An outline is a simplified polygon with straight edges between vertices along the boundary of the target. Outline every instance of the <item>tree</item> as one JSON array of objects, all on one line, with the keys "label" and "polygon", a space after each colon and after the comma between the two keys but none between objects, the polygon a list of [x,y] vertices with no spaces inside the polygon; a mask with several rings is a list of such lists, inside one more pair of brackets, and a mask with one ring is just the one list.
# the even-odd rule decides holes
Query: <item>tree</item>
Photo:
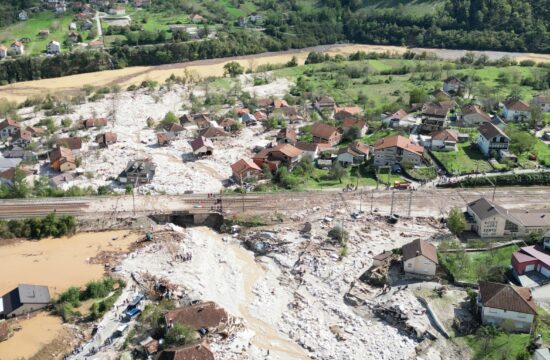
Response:
[{"label": "tree", "polygon": [[410,104],[418,103],[422,103],[426,101],[428,97],[428,96],[426,92],[423,88],[414,88],[414,89],[410,91],[409,96],[410,96],[409,103]]},{"label": "tree", "polygon": [[24,171],[19,168],[16,168],[13,180],[12,191],[13,196],[17,198],[25,198],[29,197],[31,193],[31,189],[26,179],[27,176]]},{"label": "tree", "polygon": [[464,215],[460,208],[452,208],[449,214],[447,221],[447,225],[449,229],[452,233],[456,235],[460,235],[464,230],[466,226],[466,220]]},{"label": "tree", "polygon": [[165,116],[163,120],[161,121],[161,125],[166,126],[168,126],[172,124],[176,124],[179,123],[179,119],[178,118],[173,112],[169,111]]},{"label": "tree", "polygon": [[232,62],[226,63],[224,66],[224,76],[228,75],[231,77],[235,77],[238,75],[242,74],[244,71],[244,67],[237,62],[233,61]]},{"label": "tree", "polygon": [[166,348],[170,347],[183,346],[188,344],[192,342],[196,338],[197,334],[195,330],[187,325],[175,323],[174,326],[169,329],[165,336],[165,344]]},{"label": "tree", "polygon": [[289,62],[287,62],[286,66],[289,67],[294,67],[298,66],[298,61],[296,56],[293,56]]},{"label": "tree", "polygon": [[347,140],[352,141],[361,138],[361,131],[359,127],[355,125],[353,125],[345,134],[344,138]]},{"label": "tree", "polygon": [[344,169],[338,161],[335,161],[330,170],[329,169],[329,174],[328,174],[331,179],[335,179],[339,180],[340,183],[342,183],[342,179],[346,173],[346,169]]},{"label": "tree", "polygon": [[541,108],[537,105],[533,103],[531,103],[529,109],[530,117],[529,121],[531,126],[531,128],[535,128],[537,124],[542,122],[544,118],[544,115]]},{"label": "tree", "polygon": [[536,144],[536,138],[530,134],[526,132],[522,131],[514,131],[509,133],[510,139],[510,149],[514,154],[520,155],[526,152],[532,151]]}]

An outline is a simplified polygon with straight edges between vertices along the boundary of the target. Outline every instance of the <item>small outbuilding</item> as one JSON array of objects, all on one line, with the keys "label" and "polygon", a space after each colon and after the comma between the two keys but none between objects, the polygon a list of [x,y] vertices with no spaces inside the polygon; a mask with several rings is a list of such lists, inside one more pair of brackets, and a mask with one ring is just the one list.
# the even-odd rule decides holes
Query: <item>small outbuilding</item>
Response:
[{"label": "small outbuilding", "polygon": [[32,312],[40,310],[46,307],[50,304],[51,300],[48,287],[46,286],[21,284],[14,289],[3,296],[0,301],[0,317],[8,318],[28,314]]}]

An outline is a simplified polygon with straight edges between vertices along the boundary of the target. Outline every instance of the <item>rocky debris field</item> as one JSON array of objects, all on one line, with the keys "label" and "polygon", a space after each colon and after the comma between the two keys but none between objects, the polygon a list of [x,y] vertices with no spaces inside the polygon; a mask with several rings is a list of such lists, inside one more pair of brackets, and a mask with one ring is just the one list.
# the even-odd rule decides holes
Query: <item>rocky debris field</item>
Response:
[{"label": "rocky debris field", "polygon": [[[264,146],[273,139],[276,132],[264,132],[262,125],[246,128],[230,136],[214,140],[214,152],[212,156],[196,159],[193,155],[189,142],[196,138],[198,129],[192,126],[180,133],[171,144],[163,147],[158,146],[155,134],[158,130],[148,128],[146,124],[149,117],[157,123],[162,120],[167,112],[171,111],[179,116],[189,112],[182,107],[190,106],[189,95],[204,96],[204,92],[200,87],[192,88],[174,84],[170,89],[157,90],[152,92],[145,89],[108,94],[101,100],[72,106],[72,110],[69,114],[51,117],[60,128],[63,119],[71,119],[72,123],[94,117],[108,119],[108,125],[98,129],[70,131],[71,135],[84,137],[83,146],[79,155],[82,159],[79,176],[61,187],[66,188],[75,185],[82,187],[91,186],[95,188],[104,185],[114,185],[122,191],[122,187],[113,182],[124,169],[129,160],[147,158],[151,158],[157,167],[155,177],[151,183],[139,188],[140,193],[153,193],[181,194],[187,191],[204,192],[217,192],[223,188],[223,181],[231,176],[230,165],[241,158],[250,158],[252,154],[251,149],[258,144]],[[247,90],[254,92],[255,87],[261,96],[277,95],[290,86],[287,81],[275,81],[271,84],[258,87],[248,86]],[[107,131],[115,132],[118,138],[116,143],[105,149],[98,149],[94,141],[96,136]],[[31,108],[25,108],[20,110],[20,114],[25,120],[22,125],[34,125],[46,117],[43,111],[36,112]],[[55,174],[46,166],[37,166],[40,175],[50,176]],[[222,117],[231,108],[224,106],[211,113]],[[65,137],[70,134],[64,129],[56,136]]]},{"label": "rocky debris field", "polygon": [[[413,239],[402,231],[404,226],[414,233],[423,233],[426,238],[441,232],[425,221],[404,219],[396,226],[387,224],[384,218],[369,216],[355,220],[345,220],[344,225],[349,232],[346,255],[341,252],[341,245],[330,240],[327,233],[336,224],[344,221],[339,219],[343,211],[337,210],[329,214],[316,207],[293,215],[291,222],[259,229],[248,229],[232,235],[223,235],[206,228],[182,229],[170,224],[162,227],[162,235],[130,253],[119,265],[120,275],[133,280],[146,278],[163,279],[173,286],[172,297],[186,301],[214,301],[237,319],[237,326],[228,338],[213,338],[209,341],[217,359],[255,359],[260,358],[279,359],[415,359],[417,347],[426,333],[434,334],[437,346],[431,346],[424,352],[430,359],[447,358],[440,353],[448,350],[447,341],[441,338],[431,326],[424,309],[409,289],[401,288],[375,298],[370,307],[360,306],[346,299],[346,294],[359,282],[358,278],[371,266],[373,256],[383,251],[399,247]],[[407,325],[421,330],[413,334],[402,326],[379,316],[375,310],[376,306],[395,309],[408,316]],[[309,233],[300,232],[304,226],[304,219],[308,219],[311,226]]]}]

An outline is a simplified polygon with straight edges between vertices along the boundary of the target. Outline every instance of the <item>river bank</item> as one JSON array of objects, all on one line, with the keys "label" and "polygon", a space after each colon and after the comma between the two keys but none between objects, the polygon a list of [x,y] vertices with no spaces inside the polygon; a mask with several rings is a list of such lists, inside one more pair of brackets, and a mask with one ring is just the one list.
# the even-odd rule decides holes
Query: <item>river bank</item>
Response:
[{"label": "river bank", "polygon": [[[50,79],[21,82],[0,87],[0,98],[6,98],[12,101],[22,102],[29,97],[51,93],[58,93],[70,95],[76,94],[85,83],[98,87],[118,84],[123,87],[140,83],[145,80],[151,80],[163,82],[172,74],[182,77],[186,72],[191,72],[201,77],[220,76],[224,74],[223,66],[228,62],[236,61],[246,68],[254,69],[261,65],[270,64],[283,64],[289,61],[294,55],[297,59],[299,64],[303,64],[310,51],[321,51],[333,55],[348,55],[358,51],[401,54],[407,51],[412,51],[417,53],[428,52],[444,59],[454,60],[463,56],[469,51],[463,50],[412,48],[394,46],[347,44],[335,44],[301,49],[225,58],[204,60],[155,66],[144,66],[82,74]],[[517,61],[528,60],[533,60],[537,62],[550,62],[550,55],[546,54],[499,52],[495,51],[470,51],[477,55],[485,54],[492,60],[507,56]]]}]

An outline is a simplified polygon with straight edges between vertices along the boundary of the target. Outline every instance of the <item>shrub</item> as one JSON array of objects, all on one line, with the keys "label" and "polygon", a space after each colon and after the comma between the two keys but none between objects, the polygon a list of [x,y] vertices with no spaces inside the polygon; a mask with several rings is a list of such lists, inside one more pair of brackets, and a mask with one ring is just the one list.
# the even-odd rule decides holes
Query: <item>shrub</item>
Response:
[{"label": "shrub", "polygon": [[170,347],[183,346],[188,344],[192,342],[197,335],[194,329],[187,325],[180,324],[176,324],[171,328],[169,329],[165,336],[165,344],[166,348]]}]

